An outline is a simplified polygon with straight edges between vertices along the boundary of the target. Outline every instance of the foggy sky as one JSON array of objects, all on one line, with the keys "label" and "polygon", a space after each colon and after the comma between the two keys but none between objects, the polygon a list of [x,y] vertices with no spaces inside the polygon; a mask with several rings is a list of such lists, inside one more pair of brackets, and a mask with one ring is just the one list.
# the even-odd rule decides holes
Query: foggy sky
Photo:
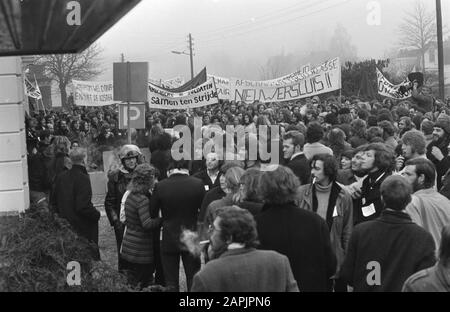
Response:
[{"label": "foggy sky", "polygon": [[[413,4],[414,0],[379,0],[381,7],[381,26],[371,26],[367,24],[368,7],[369,0],[143,0],[97,41],[104,48],[103,59],[104,73],[95,80],[112,80],[112,62],[119,62],[121,53],[125,55],[127,61],[149,61],[150,77],[157,79],[167,79],[177,76],[182,76],[188,81],[190,76],[189,56],[172,54],[171,50],[188,52],[187,43],[187,36],[190,32],[194,40],[194,69],[196,73],[206,66],[208,73],[226,77],[236,77],[259,80],[259,70],[270,56],[289,53],[304,54],[314,51],[327,50],[330,39],[338,23],[342,24],[350,35],[360,59],[373,58],[382,58],[386,51],[395,47],[398,36],[398,27],[405,13]],[[450,17],[450,0],[442,0],[444,26]],[[435,1],[423,0],[429,9],[435,11]]]}]

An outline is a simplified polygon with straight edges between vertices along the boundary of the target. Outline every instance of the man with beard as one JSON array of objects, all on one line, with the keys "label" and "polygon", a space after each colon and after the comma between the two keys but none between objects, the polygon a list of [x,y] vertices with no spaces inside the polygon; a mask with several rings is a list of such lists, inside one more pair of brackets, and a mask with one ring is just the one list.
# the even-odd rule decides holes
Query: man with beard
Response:
[{"label": "man with beard", "polygon": [[222,207],[210,230],[210,243],[213,260],[209,261],[202,270],[195,275],[191,291],[196,292],[298,292],[298,287],[293,275],[288,258],[275,251],[261,250],[255,249],[258,239],[255,221],[251,213],[244,209],[235,206],[231,207]]},{"label": "man with beard", "polygon": [[434,165],[428,159],[418,158],[406,162],[406,166],[402,174],[412,186],[413,192],[411,203],[407,206],[406,211],[410,216],[414,222],[422,227],[432,234],[436,247],[440,245],[442,228],[446,225],[450,223],[450,201],[444,196],[437,192],[434,188],[436,175]]},{"label": "man with beard", "polygon": [[301,132],[297,131],[289,131],[284,135],[283,140],[283,155],[286,162],[286,166],[290,168],[299,179],[301,185],[303,185],[310,183],[311,169],[309,165],[309,161],[303,152],[303,148],[305,141],[304,136]]},{"label": "man with beard", "polygon": [[312,183],[300,187],[298,193],[300,208],[312,211],[324,219],[327,223],[330,235],[331,245],[336,256],[337,260],[337,272],[333,278],[334,282],[334,290],[337,292],[346,292],[346,285],[339,278],[339,271],[343,261],[353,226],[353,207],[351,195],[342,188],[336,181],[336,177],[338,169],[338,164],[333,156],[325,154],[316,154],[311,161],[311,167]]},{"label": "man with beard", "polygon": [[215,153],[212,152],[207,154],[205,159],[206,165],[206,169],[199,172],[193,175],[195,177],[201,179],[204,185],[206,192],[215,187],[220,186],[219,180],[221,173],[219,170],[220,166],[219,156]]},{"label": "man with beard", "polygon": [[437,176],[437,185],[438,191],[442,186],[442,178],[450,167],[450,158],[448,155],[448,148],[450,141],[450,116],[441,114],[438,118],[434,126],[433,131],[433,140],[428,146],[426,155],[428,159],[432,161],[436,168]]}]

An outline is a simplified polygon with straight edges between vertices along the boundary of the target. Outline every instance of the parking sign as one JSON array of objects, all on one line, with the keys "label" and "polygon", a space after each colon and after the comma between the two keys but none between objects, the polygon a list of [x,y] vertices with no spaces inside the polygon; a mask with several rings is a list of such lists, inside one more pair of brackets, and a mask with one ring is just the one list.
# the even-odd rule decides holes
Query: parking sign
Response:
[{"label": "parking sign", "polygon": [[[130,128],[139,129],[145,129],[145,115],[146,105],[143,103],[130,103]],[[128,104],[124,104],[119,104],[119,129],[127,129],[128,125],[128,117],[127,113],[129,108],[127,108]]]}]

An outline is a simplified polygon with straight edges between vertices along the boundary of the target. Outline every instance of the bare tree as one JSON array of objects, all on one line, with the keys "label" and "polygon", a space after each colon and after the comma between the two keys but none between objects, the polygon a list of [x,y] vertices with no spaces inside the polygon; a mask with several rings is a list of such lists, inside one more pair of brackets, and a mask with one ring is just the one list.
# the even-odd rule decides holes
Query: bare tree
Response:
[{"label": "bare tree", "polygon": [[416,0],[410,12],[406,12],[406,16],[400,26],[400,46],[404,48],[415,48],[419,51],[421,59],[421,68],[423,73],[425,73],[425,53],[433,42],[436,41],[436,30],[437,32],[435,15],[434,11],[428,11],[422,1]]},{"label": "bare tree", "polygon": [[280,76],[280,64],[276,62],[274,62],[269,59],[265,66],[261,66],[260,69],[260,74],[261,80],[267,80],[276,78]]},{"label": "bare tree", "polygon": [[260,67],[260,79],[264,80],[268,80],[277,78],[283,75],[291,72],[295,68],[294,61],[295,59],[293,54],[286,55],[282,54],[274,56],[269,57],[265,65]]},{"label": "bare tree", "polygon": [[61,95],[62,107],[67,107],[67,92],[66,87],[73,79],[88,80],[104,72],[99,63],[102,50],[99,45],[94,44],[82,52],[77,54],[59,54],[45,55],[39,58],[36,62],[37,64],[44,65],[45,69],[45,74],[50,78],[58,83]]},{"label": "bare tree", "polygon": [[337,24],[332,37],[329,44],[329,51],[333,51],[332,52],[334,56],[330,56],[333,57],[337,56],[340,57],[342,63],[348,61],[353,62],[357,60],[357,50],[356,46],[352,44],[352,40],[350,35],[347,30],[341,23]]}]

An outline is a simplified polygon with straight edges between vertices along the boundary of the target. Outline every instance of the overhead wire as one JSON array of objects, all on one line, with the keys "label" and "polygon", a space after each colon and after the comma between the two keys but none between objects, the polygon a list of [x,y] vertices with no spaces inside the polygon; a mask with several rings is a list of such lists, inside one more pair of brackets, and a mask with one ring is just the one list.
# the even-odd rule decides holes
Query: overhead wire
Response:
[{"label": "overhead wire", "polygon": [[196,36],[199,37],[206,35],[215,34],[213,33],[228,31],[238,27],[240,27],[247,24],[253,24],[256,22],[260,22],[268,18],[273,18],[277,16],[280,12],[289,11],[289,13],[293,13],[292,9],[299,6],[304,4],[307,2],[315,1],[316,5],[317,4],[317,0],[307,0],[305,1],[301,1],[300,3],[296,3],[295,5],[287,7],[277,10],[258,16],[256,16],[252,19],[241,22],[236,24],[223,26],[215,29],[204,32],[197,33]]},{"label": "overhead wire", "polygon": [[236,32],[226,35],[225,34],[219,37],[203,41],[201,40],[197,40],[199,45],[203,46],[209,46],[209,43],[214,42],[220,40],[224,40],[241,36],[246,34],[263,30],[268,28],[277,26],[291,22],[296,21],[304,17],[308,17],[321,12],[338,6],[350,1],[352,0],[346,0],[339,2],[329,6],[304,14],[282,21],[273,24],[265,25],[261,25],[258,27],[251,29],[244,30]]}]

